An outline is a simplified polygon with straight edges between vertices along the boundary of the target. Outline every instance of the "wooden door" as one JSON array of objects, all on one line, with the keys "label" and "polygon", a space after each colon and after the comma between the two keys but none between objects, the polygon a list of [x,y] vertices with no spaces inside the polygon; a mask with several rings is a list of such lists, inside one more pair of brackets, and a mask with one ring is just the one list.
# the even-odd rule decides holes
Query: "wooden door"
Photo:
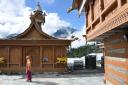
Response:
[{"label": "wooden door", "polygon": [[26,56],[29,55],[31,56],[32,60],[32,69],[36,68],[40,68],[40,48],[36,46],[31,47],[33,46],[29,46],[27,47],[23,47],[23,63],[22,63],[24,67],[26,64]]},{"label": "wooden door", "polygon": [[43,58],[42,56],[43,60],[42,63],[43,63],[42,67],[43,71],[52,71],[53,70],[54,60],[53,51],[53,47],[49,46],[44,46],[43,49],[44,49],[43,52]]}]

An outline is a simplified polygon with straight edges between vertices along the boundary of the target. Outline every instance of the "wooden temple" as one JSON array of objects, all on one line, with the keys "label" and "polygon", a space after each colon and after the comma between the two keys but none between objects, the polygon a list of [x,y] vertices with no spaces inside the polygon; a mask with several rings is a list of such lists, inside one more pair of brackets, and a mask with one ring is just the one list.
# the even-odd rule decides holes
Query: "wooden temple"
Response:
[{"label": "wooden temple", "polygon": [[[45,17],[46,15],[42,10],[39,3],[38,3],[36,8],[34,12],[30,15],[31,23],[27,29],[22,33],[10,39],[0,39],[0,71],[7,73],[9,72],[16,73],[25,72],[26,60],[26,56],[29,55],[31,56],[32,60],[32,72],[41,72],[39,73],[46,72],[65,72],[67,65],[67,53],[70,43],[71,45],[71,40],[58,39],[51,36],[47,34],[42,31],[41,24],[44,24],[45,22]],[[53,21],[54,23],[54,20]]]}]

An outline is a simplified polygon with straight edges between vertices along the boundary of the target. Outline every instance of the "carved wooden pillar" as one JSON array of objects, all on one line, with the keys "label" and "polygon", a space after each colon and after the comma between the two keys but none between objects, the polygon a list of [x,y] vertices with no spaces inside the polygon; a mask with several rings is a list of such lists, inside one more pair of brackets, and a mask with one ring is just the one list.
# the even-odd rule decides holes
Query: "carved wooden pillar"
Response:
[{"label": "carved wooden pillar", "polygon": [[89,5],[90,12],[91,20],[91,24],[90,22],[91,26],[91,31],[92,29],[92,24],[94,17],[93,9],[92,5],[92,1]]},{"label": "carved wooden pillar", "polygon": [[89,6],[90,10],[91,20],[91,24],[94,18],[94,15],[93,10],[92,3],[89,4],[90,8]]},{"label": "carved wooden pillar", "polygon": [[86,22],[86,27],[88,27],[88,15],[86,13],[85,18],[86,16],[86,21],[85,24]]},{"label": "carved wooden pillar", "polygon": [[43,52],[42,54],[43,50],[42,46],[40,46],[40,66],[42,70],[42,64]]},{"label": "carved wooden pillar", "polygon": [[10,65],[10,47],[8,47],[8,53],[7,51],[8,55],[7,66],[8,69]]},{"label": "carved wooden pillar", "polygon": [[53,51],[53,68],[54,70],[54,66],[55,54],[55,49],[53,45],[52,49]]},{"label": "carved wooden pillar", "polygon": [[104,4],[103,0],[99,0],[99,3],[101,11],[104,9]]},{"label": "carved wooden pillar", "polygon": [[103,6],[103,0],[99,0],[99,4],[100,12],[100,22],[101,24],[103,19],[102,18],[101,12],[102,14]]},{"label": "carved wooden pillar", "polygon": [[118,6],[118,8],[120,8],[122,4],[122,0],[117,0]]},{"label": "carved wooden pillar", "polygon": [[86,11],[85,11],[86,23],[86,27],[90,26],[89,25],[88,20],[88,12],[85,8]]},{"label": "carved wooden pillar", "polygon": [[23,53],[22,55],[23,51],[23,47],[20,47],[20,62],[19,60],[20,64],[19,62],[19,68],[23,67],[22,66],[22,59]]}]

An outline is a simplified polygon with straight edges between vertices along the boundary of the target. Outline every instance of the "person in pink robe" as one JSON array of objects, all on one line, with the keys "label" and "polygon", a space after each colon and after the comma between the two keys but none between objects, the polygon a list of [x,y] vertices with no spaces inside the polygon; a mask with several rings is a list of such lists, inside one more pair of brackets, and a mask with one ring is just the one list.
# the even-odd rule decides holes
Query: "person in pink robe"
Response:
[{"label": "person in pink robe", "polygon": [[31,57],[30,56],[26,56],[26,77],[28,82],[31,82],[32,80],[32,76],[31,67],[31,62],[32,64],[31,59]]}]

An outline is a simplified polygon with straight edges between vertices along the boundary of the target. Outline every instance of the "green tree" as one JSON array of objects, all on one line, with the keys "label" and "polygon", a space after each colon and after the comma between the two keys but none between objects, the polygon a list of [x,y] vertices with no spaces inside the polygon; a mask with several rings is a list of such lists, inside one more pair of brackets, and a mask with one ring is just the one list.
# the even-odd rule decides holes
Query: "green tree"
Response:
[{"label": "green tree", "polygon": [[100,50],[94,43],[93,45],[89,45],[81,46],[77,48],[71,48],[67,55],[69,55],[67,56],[71,58],[76,57],[80,57],[88,55],[87,54],[95,52],[99,52]]}]

